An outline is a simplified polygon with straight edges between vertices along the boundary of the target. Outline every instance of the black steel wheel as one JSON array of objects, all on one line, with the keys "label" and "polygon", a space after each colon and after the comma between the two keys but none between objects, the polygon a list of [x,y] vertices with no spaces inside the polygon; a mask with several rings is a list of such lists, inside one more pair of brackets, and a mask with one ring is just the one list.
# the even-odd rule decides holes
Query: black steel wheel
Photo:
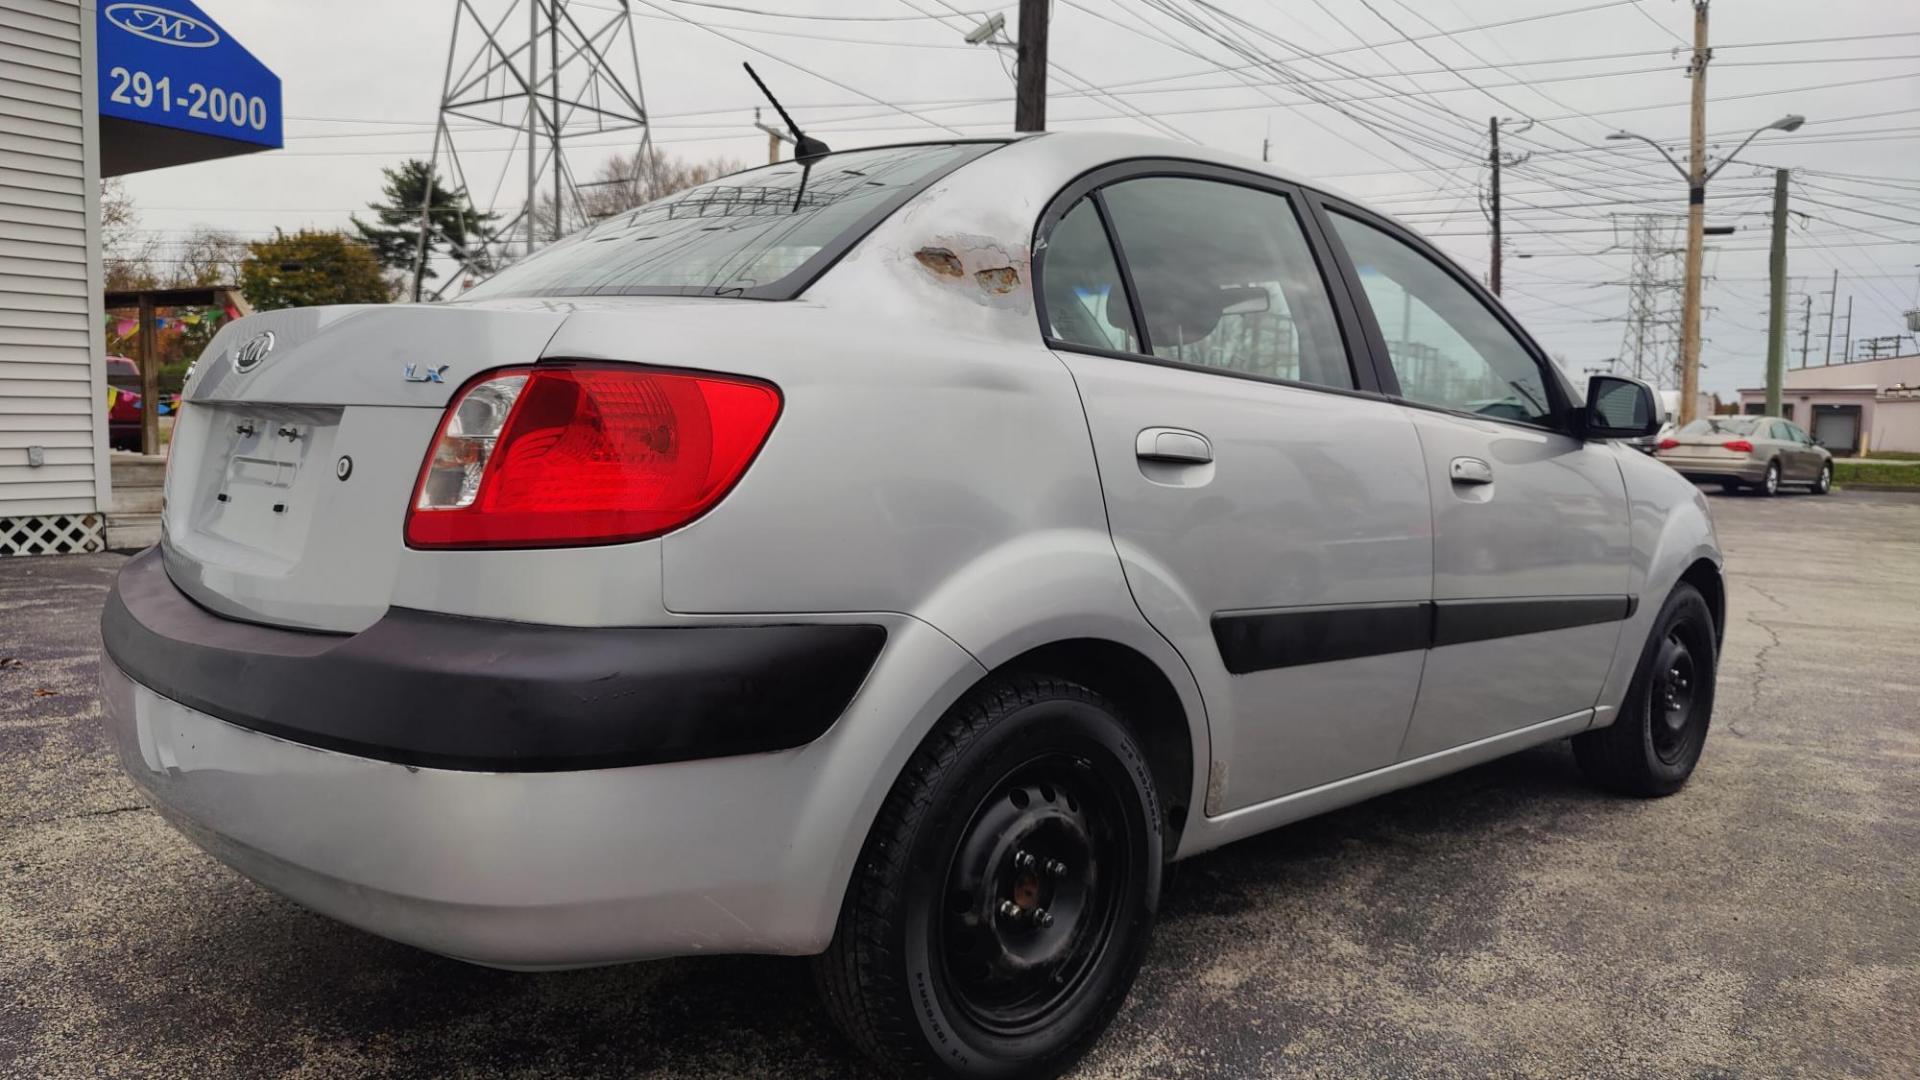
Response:
[{"label": "black steel wheel", "polygon": [[1110,1022],[1139,971],[1158,898],[1164,860],[1160,811],[1147,763],[1114,705],[1079,685],[1038,675],[989,683],[960,704],[919,748],[883,806],[848,891],[833,943],[815,967],[828,1012],[859,1048],[895,1072],[950,1077],[1054,1076],[1072,1063]]},{"label": "black steel wheel", "polygon": [[1710,608],[1695,587],[1682,582],[1673,590],[1659,612],[1620,713],[1608,727],[1578,735],[1573,740],[1574,755],[1585,773],[1595,782],[1622,793],[1650,797],[1672,794],[1686,784],[1702,754],[1710,725],[1717,664],[1717,636]]}]

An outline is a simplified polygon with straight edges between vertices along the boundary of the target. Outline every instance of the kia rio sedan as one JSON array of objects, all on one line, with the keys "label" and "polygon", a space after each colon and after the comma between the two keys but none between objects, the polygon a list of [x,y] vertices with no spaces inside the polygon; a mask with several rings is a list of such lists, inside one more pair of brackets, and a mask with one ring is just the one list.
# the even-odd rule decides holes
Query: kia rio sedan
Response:
[{"label": "kia rio sedan", "polygon": [[1721,558],[1703,497],[1675,472],[1619,444],[1654,432],[1658,409],[1644,384],[1602,376],[1577,389],[1475,279],[1393,219],[1262,165],[1150,138],[1051,134],[857,150],[743,172],[612,218],[520,262],[450,304],[268,311],[225,326],[200,359],[173,442],[161,544],[126,565],[103,614],[105,711],[128,773],[178,829],[243,874],[332,918],[442,954],[496,967],[546,970],[692,953],[812,954],[826,1004],[853,1044],[893,1072],[969,1078],[1059,1073],[1100,1034],[1135,980],[1170,862],[1361,799],[1559,738],[1600,785],[1639,797],[1675,793],[1696,767],[1708,729],[1723,613]]}]

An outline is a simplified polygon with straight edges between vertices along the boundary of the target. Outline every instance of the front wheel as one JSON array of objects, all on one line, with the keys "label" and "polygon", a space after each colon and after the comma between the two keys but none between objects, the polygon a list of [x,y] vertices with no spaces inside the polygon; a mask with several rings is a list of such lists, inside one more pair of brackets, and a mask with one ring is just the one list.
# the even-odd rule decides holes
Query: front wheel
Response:
[{"label": "front wheel", "polygon": [[1833,465],[1830,461],[1823,464],[1819,473],[1811,488],[1812,493],[1818,495],[1825,495],[1830,493],[1832,486]]},{"label": "front wheel", "polygon": [[916,752],[884,803],[849,886],[833,942],[814,967],[829,1014],[858,1047],[892,1072],[966,1078],[1053,1076],[1071,1065],[1114,1017],[1141,965],[1161,890],[1163,844],[1157,795],[1144,756],[1111,703],[1079,684],[1040,675],[990,682],[955,707]]},{"label": "front wheel", "polygon": [[1577,735],[1572,740],[1576,760],[1586,776],[1602,786],[1629,795],[1654,798],[1675,793],[1686,783],[1702,755],[1712,712],[1717,664],[1716,637],[1712,613],[1697,589],[1683,582],[1674,589],[1660,611],[1619,715],[1611,726]]}]

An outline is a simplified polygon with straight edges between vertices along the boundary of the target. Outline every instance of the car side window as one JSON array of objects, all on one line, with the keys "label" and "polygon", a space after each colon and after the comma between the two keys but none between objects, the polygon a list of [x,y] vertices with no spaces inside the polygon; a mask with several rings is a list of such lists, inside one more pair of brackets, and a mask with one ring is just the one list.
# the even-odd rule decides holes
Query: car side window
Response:
[{"label": "car side window", "polygon": [[1811,445],[1812,440],[1803,429],[1799,428],[1796,424],[1790,422],[1785,425],[1792,440],[1799,443]]},{"label": "car side window", "polygon": [[1138,334],[1113,251],[1093,200],[1085,197],[1057,222],[1048,238],[1042,265],[1044,300],[1049,336],[1056,340],[1096,348],[1134,352],[1140,351]]},{"label": "car side window", "polygon": [[1291,200],[1279,193],[1227,182],[1186,177],[1145,177],[1115,183],[1101,192],[1135,289],[1148,345],[1156,357],[1185,363],[1346,389],[1356,384],[1323,277]]},{"label": "car side window", "polygon": [[1532,355],[1477,297],[1429,256],[1391,234],[1336,211],[1328,215],[1355,268],[1386,343],[1402,396],[1410,401],[1502,419],[1541,422],[1553,414],[1545,373]]}]

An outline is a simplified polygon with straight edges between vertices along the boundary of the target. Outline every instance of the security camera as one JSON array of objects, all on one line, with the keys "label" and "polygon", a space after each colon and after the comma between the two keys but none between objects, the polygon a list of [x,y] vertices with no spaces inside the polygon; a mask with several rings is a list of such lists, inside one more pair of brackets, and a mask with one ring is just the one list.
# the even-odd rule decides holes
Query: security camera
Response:
[{"label": "security camera", "polygon": [[978,45],[990,42],[1004,29],[1006,20],[1003,13],[995,13],[967,34],[965,38],[966,42],[971,45]]}]

